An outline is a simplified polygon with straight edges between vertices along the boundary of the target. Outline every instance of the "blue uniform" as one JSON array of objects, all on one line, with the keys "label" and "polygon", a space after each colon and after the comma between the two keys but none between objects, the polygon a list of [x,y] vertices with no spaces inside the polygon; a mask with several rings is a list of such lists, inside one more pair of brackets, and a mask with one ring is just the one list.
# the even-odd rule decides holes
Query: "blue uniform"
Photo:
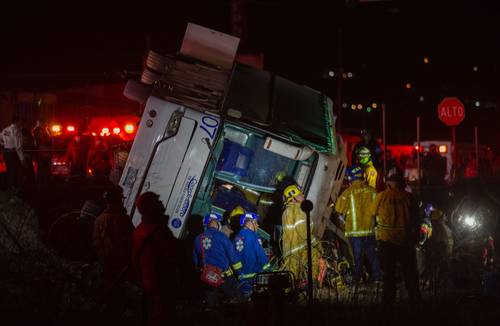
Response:
[{"label": "blue uniform", "polygon": [[[212,227],[208,227],[205,232],[197,236],[194,243],[193,260],[195,266],[200,267],[204,264],[212,265],[222,270],[225,276],[229,276],[233,274],[233,270],[239,276],[242,266],[241,261],[228,237],[223,233]],[[204,252],[204,258],[202,258],[202,247]]]},{"label": "blue uniform", "polygon": [[234,245],[240,259],[243,264],[242,273],[240,277],[242,279],[251,279],[258,273],[269,268],[268,258],[262,246],[259,238],[255,231],[245,228],[243,228],[234,239]]}]

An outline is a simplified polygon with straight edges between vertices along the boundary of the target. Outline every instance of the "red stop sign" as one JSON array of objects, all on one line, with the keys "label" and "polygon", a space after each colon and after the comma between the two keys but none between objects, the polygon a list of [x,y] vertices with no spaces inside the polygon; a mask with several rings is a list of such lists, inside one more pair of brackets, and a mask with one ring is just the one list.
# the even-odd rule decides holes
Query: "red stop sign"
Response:
[{"label": "red stop sign", "polygon": [[456,126],[460,124],[463,120],[465,116],[465,108],[462,102],[457,98],[451,97],[447,97],[442,100],[438,106],[438,116],[440,120],[444,122],[447,126]]}]

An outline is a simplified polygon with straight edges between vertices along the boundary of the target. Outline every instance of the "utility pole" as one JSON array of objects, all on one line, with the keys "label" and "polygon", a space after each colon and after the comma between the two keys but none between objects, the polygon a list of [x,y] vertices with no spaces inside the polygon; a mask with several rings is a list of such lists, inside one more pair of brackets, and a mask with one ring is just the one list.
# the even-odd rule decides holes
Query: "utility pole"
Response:
[{"label": "utility pole", "polygon": [[337,34],[338,40],[337,50],[338,66],[337,91],[337,106],[338,130],[342,130],[342,95],[343,71],[342,48],[342,26],[340,25],[338,29],[338,36]]}]

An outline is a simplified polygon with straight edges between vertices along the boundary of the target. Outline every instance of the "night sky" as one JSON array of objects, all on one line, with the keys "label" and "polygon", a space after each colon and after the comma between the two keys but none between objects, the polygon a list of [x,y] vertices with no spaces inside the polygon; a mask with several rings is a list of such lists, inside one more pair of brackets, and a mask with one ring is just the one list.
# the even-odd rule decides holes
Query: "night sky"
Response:
[{"label": "night sky", "polygon": [[[466,120],[457,130],[459,140],[472,141],[473,125],[480,126],[480,136],[484,143],[492,143],[497,140],[496,125],[500,118],[499,87],[500,29],[498,21],[500,10],[494,1],[387,1],[366,3],[362,1],[301,1],[264,0],[246,1],[245,12],[246,23],[240,53],[264,53],[266,69],[295,81],[320,90],[336,100],[340,52],[344,71],[353,73],[354,77],[342,82],[342,103],[347,104],[343,111],[342,127],[347,130],[370,127],[380,134],[380,109],[367,113],[365,108],[373,102],[387,104],[389,142],[409,142],[415,138],[415,116],[422,115],[423,139],[449,137],[450,131],[437,119],[436,106],[444,96],[458,96],[466,106]],[[3,44],[0,67],[2,88],[47,90],[72,85],[99,83],[119,80],[121,70],[140,71],[142,58],[148,47],[166,53],[179,50],[187,23],[192,22],[231,34],[230,0],[210,1],[164,1],[162,6],[142,3],[108,6],[87,2],[46,5],[20,4],[2,10],[1,35]],[[351,104],[363,104],[363,111],[351,111]],[[329,70],[337,72],[334,78],[324,78]],[[429,63],[423,63],[427,56]]]}]

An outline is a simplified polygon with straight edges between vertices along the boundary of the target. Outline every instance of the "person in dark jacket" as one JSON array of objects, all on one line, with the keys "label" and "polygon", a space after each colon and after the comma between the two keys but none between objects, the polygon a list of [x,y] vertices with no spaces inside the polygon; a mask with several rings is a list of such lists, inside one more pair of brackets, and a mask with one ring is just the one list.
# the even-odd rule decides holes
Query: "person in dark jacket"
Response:
[{"label": "person in dark jacket", "polygon": [[176,325],[176,308],[177,268],[178,264],[177,255],[179,251],[177,241],[173,236],[168,226],[168,217],[164,215],[165,208],[158,195],[152,192],[145,192],[138,199],[136,205],[139,212],[142,216],[141,222],[133,232],[132,261],[134,268],[137,273],[144,292],[145,302],[145,314],[148,325]]},{"label": "person in dark jacket", "polygon": [[38,187],[43,188],[48,185],[50,180],[51,170],[51,160],[52,156],[51,151],[52,141],[52,137],[50,133],[49,128],[45,120],[39,119],[36,124],[32,131],[36,149],[37,151],[34,157],[36,161],[37,165],[37,174],[36,178]]},{"label": "person in dark jacket", "polygon": [[69,144],[67,148],[66,159],[69,165],[70,169],[70,174],[73,176],[77,175],[82,176],[86,175],[87,161],[88,160],[89,148],[86,142],[82,138],[82,134],[77,134]]},{"label": "person in dark jacket", "polygon": [[114,281],[125,273],[125,269],[130,265],[130,254],[132,246],[132,234],[134,227],[123,205],[123,189],[119,186],[114,186],[104,193],[104,198],[107,208],[95,219],[93,240],[98,258],[103,267],[104,273],[104,279],[109,283]]}]

